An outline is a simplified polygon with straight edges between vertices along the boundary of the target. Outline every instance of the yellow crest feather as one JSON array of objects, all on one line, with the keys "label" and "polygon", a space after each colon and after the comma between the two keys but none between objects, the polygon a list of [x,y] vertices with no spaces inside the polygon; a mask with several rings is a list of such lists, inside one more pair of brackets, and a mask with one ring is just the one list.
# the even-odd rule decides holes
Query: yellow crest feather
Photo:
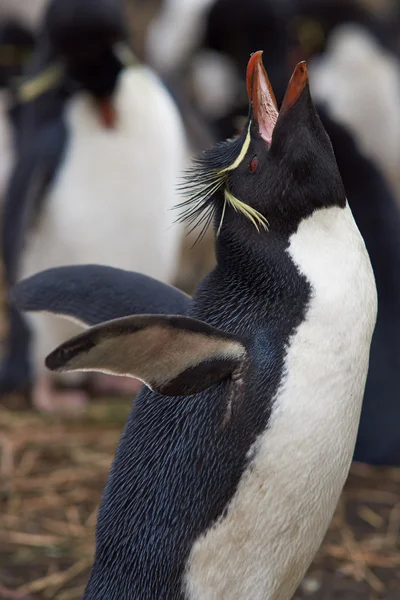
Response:
[{"label": "yellow crest feather", "polygon": [[19,102],[26,103],[32,101],[59,83],[63,75],[64,70],[60,63],[56,63],[51,65],[35,77],[24,82],[20,85],[18,92]]},{"label": "yellow crest feather", "polygon": [[225,200],[235,211],[240,213],[248,219],[254,225],[259,233],[261,229],[268,230],[268,222],[266,218],[254,208],[241,201],[231,194],[229,190],[225,187],[224,194]]}]

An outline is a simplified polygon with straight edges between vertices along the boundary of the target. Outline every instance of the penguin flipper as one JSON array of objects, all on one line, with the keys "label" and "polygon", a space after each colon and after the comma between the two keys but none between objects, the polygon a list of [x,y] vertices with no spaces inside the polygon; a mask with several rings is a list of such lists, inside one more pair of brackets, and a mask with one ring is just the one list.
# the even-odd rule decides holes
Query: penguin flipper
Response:
[{"label": "penguin flipper", "polygon": [[243,362],[247,354],[245,345],[239,337],[224,332],[204,322],[189,317],[160,315],[137,315],[114,320],[91,328],[61,345],[46,358],[46,366],[51,370],[58,372],[85,371],[97,371],[114,375],[129,376],[139,379],[156,393],[169,396],[188,396],[198,393],[223,380],[228,379]]},{"label": "penguin flipper", "polygon": [[77,265],[49,269],[32,276],[16,285],[10,294],[10,300],[15,307],[22,311],[31,312],[46,312],[59,315],[78,322],[85,326],[90,326],[121,317],[138,314],[185,314],[189,309],[191,298],[177,289],[145,275],[111,267],[96,265]]}]

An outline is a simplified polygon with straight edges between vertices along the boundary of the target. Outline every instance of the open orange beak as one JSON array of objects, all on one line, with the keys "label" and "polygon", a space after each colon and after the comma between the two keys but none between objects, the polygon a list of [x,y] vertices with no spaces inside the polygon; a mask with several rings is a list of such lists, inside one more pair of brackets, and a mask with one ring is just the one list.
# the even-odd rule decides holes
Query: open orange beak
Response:
[{"label": "open orange beak", "polygon": [[286,112],[290,110],[298,100],[302,94],[309,81],[308,77],[308,73],[305,61],[301,61],[303,62],[298,63],[289,82],[287,90],[283,101],[281,107],[281,114]]},{"label": "open orange beak", "polygon": [[308,82],[308,75],[305,62],[302,62],[297,65],[290,81],[279,113],[274,93],[266,71],[262,61],[262,51],[258,51],[252,55],[249,61],[247,69],[246,80],[248,96],[253,108],[253,116],[258,125],[260,135],[269,146],[272,141],[272,136],[279,114],[284,114],[297,102]]},{"label": "open orange beak", "polygon": [[100,113],[100,118],[102,123],[105,128],[111,129],[115,128],[117,120],[117,114],[114,106],[112,102],[111,98],[107,97],[101,99],[97,101],[98,108]]}]

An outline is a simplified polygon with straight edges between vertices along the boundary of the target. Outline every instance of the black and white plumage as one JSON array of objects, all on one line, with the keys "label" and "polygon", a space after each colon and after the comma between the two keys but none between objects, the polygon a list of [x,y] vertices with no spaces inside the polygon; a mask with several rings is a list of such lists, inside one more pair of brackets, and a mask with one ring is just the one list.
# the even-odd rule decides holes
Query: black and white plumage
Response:
[{"label": "black and white plumage", "polygon": [[[278,116],[259,52],[249,62],[248,81],[251,102],[247,127],[231,158],[235,166],[214,197],[217,267],[201,284],[184,316],[134,315],[99,325],[59,347],[47,359],[48,367],[60,371],[95,369],[139,377],[155,390],[167,390],[168,396],[145,389],[136,400],[120,442],[99,513],[95,562],[84,598],[109,600],[122,597],[174,600],[290,599],[318,548],[332,516],[352,460],[369,357],[369,347],[376,316],[376,290],[368,255],[348,206],[332,149],[312,103],[304,63],[297,66]],[[41,309],[52,309],[58,274],[48,272],[22,283],[13,294],[20,308]],[[224,209],[224,189],[268,220],[268,229],[256,228],[247,215],[228,204]],[[79,319],[84,310],[69,300],[60,312]],[[139,287],[137,307],[146,305]],[[221,159],[226,169],[227,148],[223,146]],[[210,387],[204,391],[204,382],[211,376]],[[77,270],[70,280],[80,281]],[[216,165],[215,153],[208,165]]]},{"label": "black and white plumage", "polygon": [[[285,3],[287,24],[281,37],[281,52],[272,52],[267,64],[275,60],[281,73],[285,73],[288,61],[312,57],[310,75],[317,107],[324,126],[331,138],[349,203],[366,244],[377,279],[378,294],[382,299],[371,354],[371,368],[367,378],[365,403],[355,455],[356,460],[372,463],[400,465],[400,435],[393,423],[399,422],[400,412],[397,396],[399,367],[398,362],[400,337],[397,333],[397,322],[400,315],[400,305],[397,301],[399,291],[396,276],[399,253],[399,211],[396,205],[396,181],[400,175],[398,144],[400,137],[398,126],[400,115],[397,89],[399,80],[398,58],[390,51],[391,43],[387,22],[379,18],[356,1],[348,0],[298,0]],[[228,52],[236,73],[246,56],[240,49],[248,39],[255,37],[268,5],[281,4],[265,1],[262,9],[255,9],[237,30],[234,43],[222,45],[222,40],[229,40],[233,15],[221,12],[216,24],[220,33],[220,51]],[[232,103],[232,108],[214,120],[214,128],[219,138],[235,134],[239,119],[243,121],[247,112],[247,102],[240,102],[240,95]],[[229,0],[221,0],[213,6],[222,5]],[[244,93],[245,88],[243,75],[241,87]],[[278,26],[275,35],[283,31]],[[219,15],[215,8],[214,17]]]},{"label": "black and white plumage", "polygon": [[[3,252],[9,284],[48,267],[70,264],[101,263],[123,268],[132,268],[165,281],[173,277],[180,241],[180,229],[171,227],[176,216],[170,210],[177,201],[176,185],[185,157],[185,137],[178,111],[167,91],[153,72],[135,61],[126,44],[123,16],[118,1],[78,0],[53,0],[49,5],[35,62],[26,80],[21,85],[20,94],[25,103],[20,116],[21,141],[18,159],[7,193],[3,225]],[[32,319],[34,331],[33,368],[34,374],[43,373],[43,360],[49,350],[72,333],[71,324],[49,324],[47,317],[39,316]],[[22,366],[15,382],[7,383],[7,369],[19,361],[10,342],[11,356],[6,359],[5,388],[16,386],[27,377]]]}]

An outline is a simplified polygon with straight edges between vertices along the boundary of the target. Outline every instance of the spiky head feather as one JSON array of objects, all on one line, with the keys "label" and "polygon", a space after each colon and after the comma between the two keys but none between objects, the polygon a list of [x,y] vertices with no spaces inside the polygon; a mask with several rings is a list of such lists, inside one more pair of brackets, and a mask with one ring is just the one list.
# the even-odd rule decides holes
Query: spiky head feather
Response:
[{"label": "spiky head feather", "polygon": [[183,183],[180,187],[180,192],[187,198],[175,208],[182,210],[178,221],[188,223],[191,232],[197,227],[202,226],[198,240],[203,237],[214,217],[217,207],[217,193],[223,190],[223,206],[221,219],[217,232],[217,236],[221,229],[227,205],[231,206],[234,210],[247,218],[255,227],[259,231],[268,227],[267,219],[255,209],[233,195],[228,188],[229,173],[234,170],[240,165],[247,153],[250,143],[250,131],[252,122],[250,117],[243,132],[239,137],[218,143],[212,148],[205,151],[193,161],[192,167],[185,174]]}]

